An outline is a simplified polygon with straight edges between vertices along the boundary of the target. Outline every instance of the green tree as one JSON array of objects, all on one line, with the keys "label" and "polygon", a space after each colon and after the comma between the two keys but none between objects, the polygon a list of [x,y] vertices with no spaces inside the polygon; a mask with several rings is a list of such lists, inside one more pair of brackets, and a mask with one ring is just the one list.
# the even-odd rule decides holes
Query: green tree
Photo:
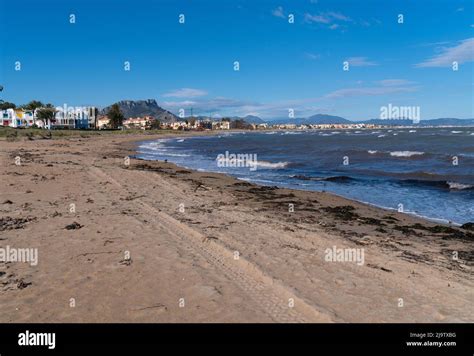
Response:
[{"label": "green tree", "polygon": [[17,106],[13,103],[7,102],[3,102],[1,99],[0,101],[0,110],[4,110],[12,108],[13,109],[17,108],[15,107]]},{"label": "green tree", "polygon": [[108,111],[107,116],[109,119],[109,124],[112,128],[116,129],[123,124],[124,117],[122,113],[118,104],[119,103],[116,103],[112,105]]},{"label": "green tree", "polygon": [[[41,101],[33,100],[28,103],[21,106],[22,109],[27,110],[31,110],[33,111],[39,108],[41,108],[45,107],[45,106]],[[46,106],[50,106],[52,107],[52,105],[51,104],[47,104]]]},{"label": "green tree", "polygon": [[48,121],[54,121],[56,112],[56,109],[50,104],[48,104],[44,107],[38,108],[36,112],[36,117],[43,122],[45,126],[48,124]]},{"label": "green tree", "polygon": [[148,129],[160,129],[161,127],[161,122],[159,120],[155,119],[154,119],[152,120],[151,120],[147,128]]},{"label": "green tree", "polygon": [[235,121],[231,122],[232,128],[239,129],[249,129],[251,126],[245,120],[241,119],[236,119]]}]

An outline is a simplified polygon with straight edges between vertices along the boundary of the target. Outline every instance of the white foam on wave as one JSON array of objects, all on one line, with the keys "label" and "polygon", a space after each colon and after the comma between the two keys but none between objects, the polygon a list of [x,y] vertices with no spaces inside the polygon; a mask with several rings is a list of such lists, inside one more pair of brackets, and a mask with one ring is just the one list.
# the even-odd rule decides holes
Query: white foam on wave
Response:
[{"label": "white foam on wave", "polygon": [[472,189],[473,187],[472,185],[455,182],[447,182],[449,189],[457,190]]},{"label": "white foam on wave", "polygon": [[368,150],[367,152],[370,154],[375,154],[379,151],[375,150]]},{"label": "white foam on wave", "polygon": [[289,162],[278,162],[274,163],[266,161],[262,161],[258,160],[257,163],[257,167],[267,168],[274,169],[278,169],[285,168],[288,166]]},{"label": "white foam on wave", "polygon": [[394,152],[390,152],[390,156],[395,157],[410,157],[418,155],[424,155],[424,152],[416,151],[392,151]]}]

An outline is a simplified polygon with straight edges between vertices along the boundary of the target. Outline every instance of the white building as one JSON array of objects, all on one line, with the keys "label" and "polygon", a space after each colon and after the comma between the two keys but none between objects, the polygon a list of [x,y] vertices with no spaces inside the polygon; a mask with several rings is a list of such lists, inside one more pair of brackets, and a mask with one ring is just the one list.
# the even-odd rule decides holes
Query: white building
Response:
[{"label": "white building", "polygon": [[34,125],[34,112],[26,110],[26,111],[19,109],[10,109],[12,108],[4,110],[0,110],[0,126],[7,126],[15,128],[20,127],[30,127]]},{"label": "white building", "polygon": [[212,129],[215,130],[229,130],[230,128],[230,122],[228,121],[216,121],[212,122]]},{"label": "white building", "polygon": [[40,128],[57,128],[82,129],[95,128],[96,124],[95,108],[89,107],[84,107],[64,110],[60,107],[56,107],[55,119],[46,123],[36,117],[39,109],[34,110],[12,109],[0,110],[0,126],[6,126],[14,128],[22,128],[31,127],[35,125]]}]

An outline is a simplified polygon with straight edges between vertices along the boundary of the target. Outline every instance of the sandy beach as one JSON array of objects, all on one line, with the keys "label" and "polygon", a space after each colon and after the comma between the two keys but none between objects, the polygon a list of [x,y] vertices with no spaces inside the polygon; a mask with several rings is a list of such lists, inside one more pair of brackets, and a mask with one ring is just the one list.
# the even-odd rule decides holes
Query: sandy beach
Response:
[{"label": "sandy beach", "polygon": [[[473,322],[474,282],[472,278],[474,232],[468,228],[450,227],[396,212],[369,206],[326,193],[258,186],[220,174],[193,171],[163,162],[125,159],[133,154],[136,142],[154,137],[134,135],[102,135],[95,137],[0,141],[0,153],[2,186],[0,204],[0,247],[38,249],[38,263],[0,261],[0,322],[370,322]],[[353,249],[364,254],[364,261],[327,261],[327,249]]]}]

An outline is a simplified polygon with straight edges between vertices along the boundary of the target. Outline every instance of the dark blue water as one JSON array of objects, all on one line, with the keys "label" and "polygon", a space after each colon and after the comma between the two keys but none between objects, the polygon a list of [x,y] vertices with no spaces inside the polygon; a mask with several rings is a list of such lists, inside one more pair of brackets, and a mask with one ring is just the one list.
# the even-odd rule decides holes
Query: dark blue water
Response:
[{"label": "dark blue water", "polygon": [[[432,219],[462,223],[474,221],[474,128],[445,128],[427,129],[407,129],[292,131],[225,133],[218,136],[168,139],[140,143],[138,156],[143,159],[168,161],[193,169],[226,173],[245,180],[265,185],[274,185],[305,190],[329,191],[342,196],[379,206],[398,210]],[[226,160],[219,162],[240,162],[241,167],[219,167],[216,158],[225,154],[227,150],[229,154],[256,154],[257,166],[251,164],[244,166],[244,161]]]}]

